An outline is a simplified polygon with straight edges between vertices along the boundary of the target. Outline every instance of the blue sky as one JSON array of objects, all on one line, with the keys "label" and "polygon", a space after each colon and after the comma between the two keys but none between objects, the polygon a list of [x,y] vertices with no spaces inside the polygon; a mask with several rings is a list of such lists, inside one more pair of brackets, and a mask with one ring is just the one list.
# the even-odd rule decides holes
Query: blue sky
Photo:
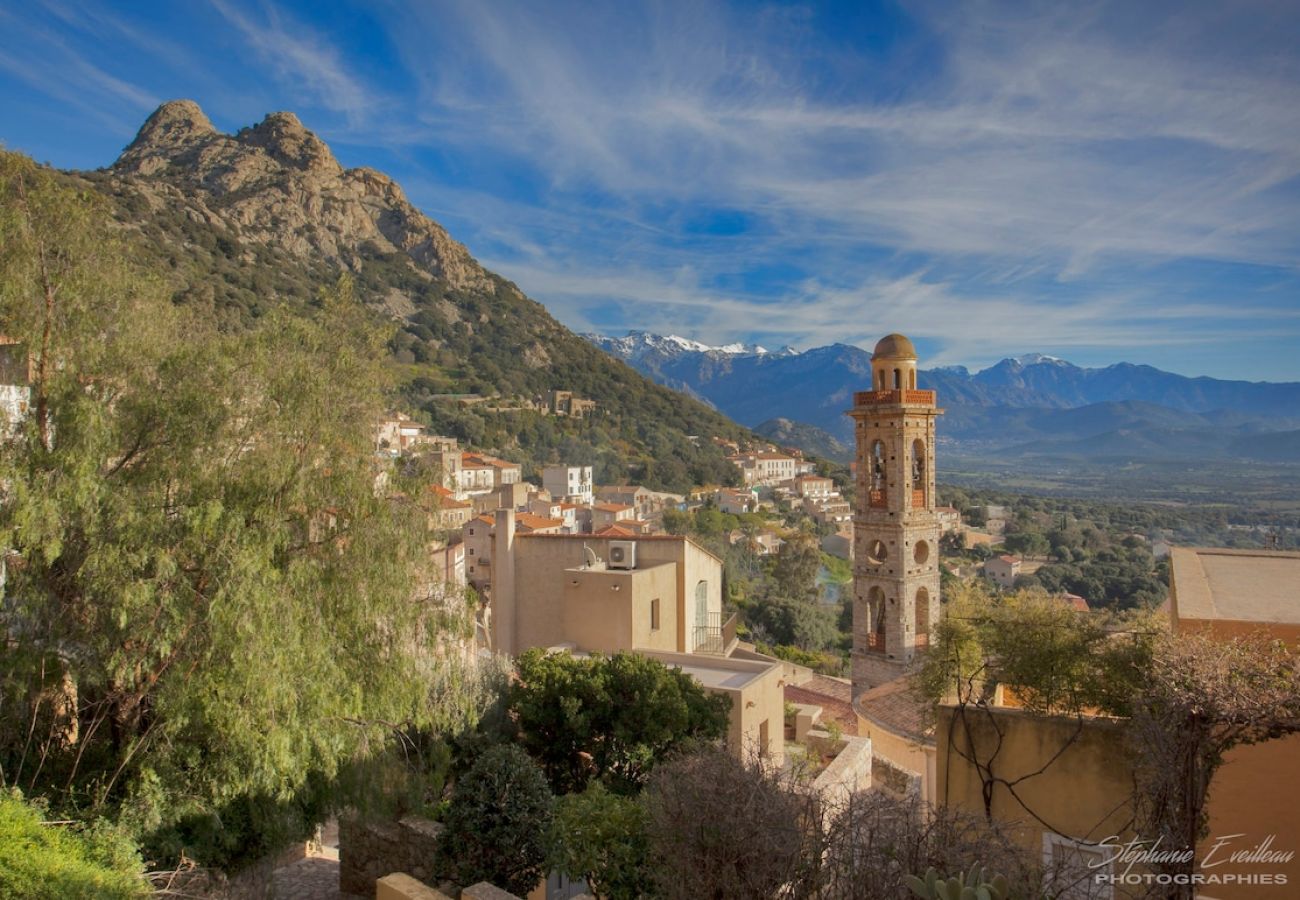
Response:
[{"label": "blue sky", "polygon": [[1040,350],[1089,366],[1130,359],[1186,374],[1300,381],[1300,4],[1283,2],[798,4],[441,2],[293,3],[282,0],[188,0],[182,3],[0,2],[0,141],[64,168],[109,165],[157,103],[182,96],[197,100],[218,127],[230,132],[287,108],[330,143],[343,165],[369,165],[396,176],[413,201],[572,328],[619,334],[636,327],[719,343],[742,340],[804,348],[840,341],[870,346],[881,333],[898,330],[915,337],[927,364],[985,365],[1004,356]]}]

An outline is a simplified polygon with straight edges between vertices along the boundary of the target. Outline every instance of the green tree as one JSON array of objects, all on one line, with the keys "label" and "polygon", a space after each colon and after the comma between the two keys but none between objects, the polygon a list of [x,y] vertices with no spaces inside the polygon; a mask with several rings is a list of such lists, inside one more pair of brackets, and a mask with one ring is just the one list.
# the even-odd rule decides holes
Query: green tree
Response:
[{"label": "green tree", "polygon": [[118,808],[139,833],[155,833],[192,814],[248,797],[280,804],[388,744],[394,727],[433,727],[461,717],[449,663],[430,664],[443,640],[462,636],[469,624],[459,599],[428,591],[422,512],[376,495],[371,426],[384,406],[383,334],[346,285],[319,299],[310,316],[271,312],[254,331],[222,331],[199,311],[173,307],[93,197],[71,192],[29,161],[5,154],[0,166],[0,321],[32,354],[33,409],[15,439],[0,445],[0,544],[12,553],[0,626],[9,639],[0,659],[0,779],[48,797],[55,805],[101,813]]},{"label": "green tree", "polygon": [[808,532],[797,532],[789,536],[778,552],[771,570],[774,589],[786,598],[811,603],[817,603],[819,592],[817,577],[822,564],[822,555],[815,535]]},{"label": "green tree", "polygon": [[1009,551],[1029,557],[1045,557],[1051,549],[1051,545],[1047,537],[1036,531],[1021,531],[1006,535],[1004,542],[1006,547]]},{"label": "green tree", "polygon": [[481,756],[467,774],[456,782],[443,822],[445,829],[440,839],[438,868],[464,886],[484,881],[518,895],[528,894],[545,874],[555,802],[540,767],[521,749],[511,745],[498,745]]},{"label": "green tree", "polygon": [[839,637],[838,620],[836,612],[822,604],[790,599],[782,596],[775,596],[756,601],[747,611],[747,620],[756,634],[774,644],[789,645],[812,651],[820,651],[834,645]]},{"label": "green tree", "polygon": [[629,653],[581,658],[531,649],[518,658],[518,678],[510,687],[507,703],[518,730],[518,742],[541,764],[557,794],[583,790],[592,779],[602,779],[614,792],[631,793],[638,791],[656,762],[677,748],[698,741],[716,741],[726,733],[730,703],[727,697],[709,693],[688,675],[640,654]]},{"label": "green tree", "polygon": [[555,822],[555,847],[552,858],[554,868],[572,877],[585,879],[593,893],[608,900],[633,900],[645,896],[654,874],[649,864],[647,836],[647,813],[641,798],[612,794],[599,782],[593,782],[585,791],[560,797],[557,802]]}]

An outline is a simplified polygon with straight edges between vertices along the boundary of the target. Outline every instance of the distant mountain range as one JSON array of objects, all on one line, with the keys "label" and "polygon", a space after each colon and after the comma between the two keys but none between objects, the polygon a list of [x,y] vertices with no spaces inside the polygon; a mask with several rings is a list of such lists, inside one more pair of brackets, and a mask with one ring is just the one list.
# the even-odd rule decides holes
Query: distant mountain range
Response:
[{"label": "distant mountain range", "polygon": [[[1006,359],[974,374],[963,366],[920,371],[919,387],[936,390],[946,414],[941,421],[941,437],[956,454],[1136,460],[1239,457],[1275,461],[1300,461],[1300,383],[1258,383],[1176,375],[1150,366],[1121,363],[1103,368],[1085,368],[1041,353]],[[870,352],[841,343],[800,352],[788,348],[775,353],[758,348],[714,347],[635,331],[622,339],[586,334],[588,340],[660,382],[702,400],[758,432],[820,452],[852,446],[851,422],[842,414],[851,404],[852,393],[870,384]]]}]

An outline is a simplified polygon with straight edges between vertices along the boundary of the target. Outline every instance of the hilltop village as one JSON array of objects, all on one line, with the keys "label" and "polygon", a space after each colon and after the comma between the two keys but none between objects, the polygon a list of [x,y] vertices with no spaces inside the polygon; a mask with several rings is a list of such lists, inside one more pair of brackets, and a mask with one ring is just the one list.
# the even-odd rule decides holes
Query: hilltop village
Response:
[{"label": "hilltop village", "polygon": [[[796,766],[810,793],[829,799],[873,791],[938,807],[981,809],[1012,827],[1025,846],[1042,849],[1044,866],[1067,897],[1126,896],[1109,845],[1133,833],[1133,807],[1119,802],[1133,776],[1128,751],[1116,735],[1113,716],[1041,705],[1014,683],[988,683],[982,693],[944,687],[937,717],[916,679],[950,608],[973,609],[944,595],[941,570],[951,593],[1013,594],[1041,564],[1007,550],[1008,509],[993,504],[973,511],[981,527],[964,526],[959,509],[938,504],[935,457],[939,397],[916,386],[917,352],[906,337],[893,333],[876,344],[871,383],[852,397],[857,451],[846,477],[790,447],[716,439],[738,471],[741,487],[700,488],[685,496],[628,485],[593,485],[591,466],[554,464],[525,481],[521,465],[461,447],[398,414],[377,428],[376,454],[399,463],[424,458],[442,475],[426,502],[438,536],[430,546],[448,583],[474,590],[479,648],[515,655],[534,649],[573,655],[635,653],[679,670],[728,700],[730,752],[780,771]],[[702,510],[726,516],[733,526],[719,537],[757,557],[778,557],[792,534],[813,534],[822,553],[851,563],[843,601],[851,623],[850,660],[841,677],[800,664],[800,658],[754,642],[725,588],[724,560],[681,527]],[[1287,599],[1287,586],[1300,576],[1300,553],[1172,548],[1156,548],[1170,563],[1171,597],[1154,613],[1171,629],[1231,640],[1247,623],[1289,642],[1300,636],[1300,614]],[[1300,840],[1293,821],[1258,779],[1298,746],[1292,738],[1273,746],[1236,751],[1208,814],[1217,831],[1249,829]],[[1127,628],[1097,621],[1087,598],[1065,590],[1041,595],[1041,607],[1001,627],[1032,628],[1042,615],[1062,629],[1093,617],[1101,631],[1123,641]],[[1248,865],[1233,868],[1252,890],[1270,880],[1250,881]]]},{"label": "hilltop village", "polygon": [[916,345],[901,333],[880,337],[852,390],[826,392],[853,435],[847,464],[763,438],[702,401],[659,384],[572,333],[514,285],[486,269],[378,171],[346,167],[291,113],[225,135],[189,100],[161,105],[111,168],[65,173],[0,153],[0,900],[180,896],[221,900],[435,900],[980,898],[1290,898],[1300,882],[1300,663],[1300,558],[1270,530],[1290,513],[1257,503],[1240,522],[1228,472],[1205,507],[1035,494],[942,481],[945,388],[921,375]]}]

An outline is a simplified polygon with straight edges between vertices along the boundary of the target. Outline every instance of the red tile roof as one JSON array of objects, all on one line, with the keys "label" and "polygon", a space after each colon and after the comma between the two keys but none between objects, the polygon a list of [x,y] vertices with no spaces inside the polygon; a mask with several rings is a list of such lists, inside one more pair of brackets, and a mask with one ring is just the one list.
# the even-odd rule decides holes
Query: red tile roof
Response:
[{"label": "red tile roof", "polygon": [[913,694],[909,677],[904,676],[872,689],[860,695],[853,705],[858,713],[871,722],[892,732],[918,742],[933,743],[933,728],[925,701]]},{"label": "red tile roof", "polygon": [[800,685],[786,685],[784,689],[784,699],[790,702],[818,706],[822,707],[824,719],[828,717],[837,723],[845,735],[858,735],[858,720],[851,701],[851,685],[846,682],[821,675],[817,675]]},{"label": "red tile roof", "polygon": [[563,519],[554,519],[540,516],[530,513],[518,513],[515,518],[516,527],[524,527],[534,531],[543,528],[556,528],[563,527],[564,523]]},{"label": "red tile roof", "polygon": [[593,534],[594,537],[632,537],[636,536],[634,532],[620,527],[616,525],[608,525]]}]

